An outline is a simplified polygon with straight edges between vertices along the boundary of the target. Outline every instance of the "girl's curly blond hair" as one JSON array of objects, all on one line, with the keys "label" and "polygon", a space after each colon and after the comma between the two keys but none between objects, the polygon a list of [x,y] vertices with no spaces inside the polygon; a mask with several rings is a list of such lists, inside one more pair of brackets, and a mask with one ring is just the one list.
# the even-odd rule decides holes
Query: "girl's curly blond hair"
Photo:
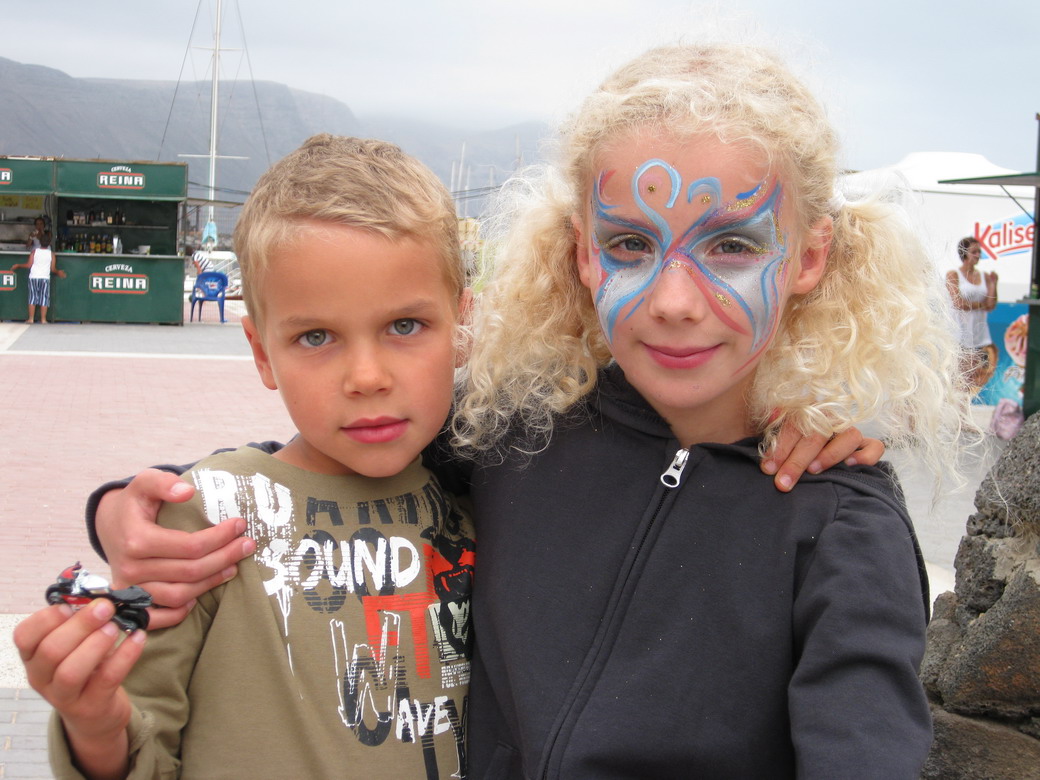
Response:
[{"label": "girl's curly blond hair", "polygon": [[967,414],[945,291],[898,200],[886,195],[847,203],[838,202],[837,138],[818,102],[781,62],[765,51],[751,46],[710,44],[661,47],[643,54],[610,76],[561,129],[558,163],[521,175],[509,185],[502,209],[504,228],[473,319],[475,339],[453,425],[456,445],[486,452],[501,448],[506,431],[524,430],[524,442],[547,443],[557,416],[570,409],[595,387],[597,371],[612,360],[589,293],[577,276],[572,215],[583,213],[600,153],[615,140],[642,128],[678,139],[705,133],[761,151],[793,195],[800,247],[825,239],[809,228],[832,214],[832,241],[824,278],[811,294],[791,297],[773,343],[759,364],[748,400],[750,419],[769,441],[787,420],[804,432],[829,434],[874,420],[892,445],[914,444],[935,473],[942,474]]}]

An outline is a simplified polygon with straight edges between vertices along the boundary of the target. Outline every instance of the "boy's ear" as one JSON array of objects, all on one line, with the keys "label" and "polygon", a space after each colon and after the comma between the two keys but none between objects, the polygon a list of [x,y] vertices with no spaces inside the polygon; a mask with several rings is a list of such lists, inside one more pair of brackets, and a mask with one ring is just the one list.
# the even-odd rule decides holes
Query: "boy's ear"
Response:
[{"label": "boy's ear", "polygon": [[243,316],[241,322],[248,342],[252,351],[255,365],[266,388],[273,390],[278,390],[270,360],[256,326],[250,316]]},{"label": "boy's ear", "polygon": [[468,328],[471,323],[473,300],[472,289],[467,287],[462,290],[458,303],[456,349],[455,368],[461,368],[468,360],[470,351],[472,335]]},{"label": "boy's ear", "polygon": [[473,298],[472,288],[466,286],[461,292],[458,303],[458,310],[457,320],[460,326],[469,326],[472,312]]},{"label": "boy's ear", "polygon": [[571,222],[574,233],[576,262],[579,279],[584,286],[591,290],[595,289],[594,282],[595,282],[593,270],[590,266],[590,261],[588,249],[584,234],[584,227],[581,217],[577,214],[571,214]]},{"label": "boy's ear", "polygon": [[798,274],[791,286],[791,292],[799,294],[805,294],[813,290],[819,283],[825,271],[833,235],[833,218],[829,215],[824,215],[811,227],[809,245],[803,252],[800,258]]}]

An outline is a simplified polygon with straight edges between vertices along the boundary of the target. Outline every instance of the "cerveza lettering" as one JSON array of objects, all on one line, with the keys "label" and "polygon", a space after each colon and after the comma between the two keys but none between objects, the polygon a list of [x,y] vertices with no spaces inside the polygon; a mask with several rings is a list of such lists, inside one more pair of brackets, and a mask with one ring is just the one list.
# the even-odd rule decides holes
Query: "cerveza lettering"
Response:
[{"label": "cerveza lettering", "polygon": [[145,184],[145,174],[98,173],[97,178],[98,187],[107,188],[142,189]]},{"label": "cerveza lettering", "polygon": [[91,274],[90,279],[90,291],[95,292],[146,292],[148,288],[148,277],[144,275],[110,274]]}]

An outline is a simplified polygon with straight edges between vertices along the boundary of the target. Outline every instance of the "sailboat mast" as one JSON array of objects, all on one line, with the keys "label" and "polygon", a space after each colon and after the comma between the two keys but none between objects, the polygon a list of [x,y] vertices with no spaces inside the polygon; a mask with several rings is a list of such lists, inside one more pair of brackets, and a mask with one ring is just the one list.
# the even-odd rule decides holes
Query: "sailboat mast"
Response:
[{"label": "sailboat mast", "polygon": [[208,197],[210,202],[208,209],[208,222],[214,222],[214,207],[212,202],[215,200],[216,184],[217,130],[218,118],[218,99],[219,69],[222,11],[222,0],[217,0],[216,12],[215,35],[212,63],[212,76],[210,120]]}]

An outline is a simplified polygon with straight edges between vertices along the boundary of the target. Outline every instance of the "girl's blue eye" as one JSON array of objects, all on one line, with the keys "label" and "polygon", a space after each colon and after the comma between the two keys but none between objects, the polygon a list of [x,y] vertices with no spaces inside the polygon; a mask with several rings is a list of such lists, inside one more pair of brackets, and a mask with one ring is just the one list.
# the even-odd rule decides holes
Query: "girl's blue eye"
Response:
[{"label": "girl's blue eye", "polygon": [[734,238],[727,238],[716,244],[716,249],[723,254],[738,254],[750,251],[754,251],[754,248],[744,241]]},{"label": "girl's blue eye", "polygon": [[402,336],[412,335],[417,332],[422,326],[417,320],[409,318],[403,318],[393,322],[391,327],[394,334]]},{"label": "girl's blue eye", "polygon": [[604,246],[612,256],[621,261],[633,262],[640,259],[653,252],[653,248],[648,240],[636,234],[623,234],[612,238],[605,242]]},{"label": "girl's blue eye", "polygon": [[328,340],[328,335],[326,331],[322,330],[312,330],[302,335],[299,340],[308,346],[317,347],[324,345]]}]

